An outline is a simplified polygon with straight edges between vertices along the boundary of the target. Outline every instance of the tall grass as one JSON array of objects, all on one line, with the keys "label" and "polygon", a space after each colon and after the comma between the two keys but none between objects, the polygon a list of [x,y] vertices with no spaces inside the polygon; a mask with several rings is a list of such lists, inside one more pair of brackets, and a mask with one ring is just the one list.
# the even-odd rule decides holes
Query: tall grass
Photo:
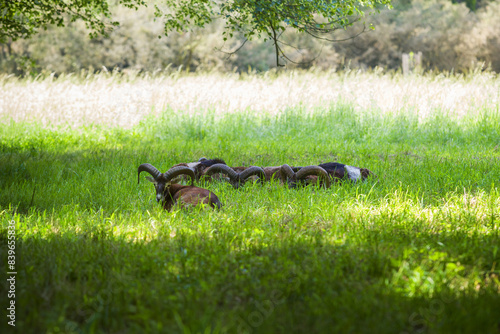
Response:
[{"label": "tall grass", "polygon": [[59,126],[80,126],[92,123],[129,128],[137,124],[148,114],[160,115],[167,107],[176,112],[194,114],[211,110],[217,116],[229,113],[280,114],[291,108],[301,108],[303,112],[312,113],[318,108],[322,109],[332,103],[345,102],[361,114],[369,113],[400,114],[404,117],[416,117],[420,120],[439,114],[446,117],[479,116],[486,111],[499,111],[500,81],[497,74],[473,72],[467,75],[435,74],[404,76],[397,73],[384,73],[378,70],[367,72],[346,70],[341,72],[310,71],[306,72],[287,71],[281,72],[267,72],[261,75],[251,74],[186,73],[168,71],[163,72],[138,74],[133,72],[89,74],[84,72],[77,74],[21,79],[10,76],[0,76],[0,116],[2,120],[27,121],[39,121],[46,125]]},{"label": "tall grass", "polygon": [[[357,73],[345,74],[344,88],[349,80],[360,98],[362,86],[390,94],[379,86],[389,83],[408,87],[406,95],[420,99],[404,100],[394,89],[390,99],[373,94],[374,99],[409,101],[401,108],[365,105],[353,98],[314,100],[322,95],[311,88],[317,83],[335,83],[341,74],[305,75],[296,77],[179,76],[174,82],[182,93],[166,108],[157,106],[158,100],[140,100],[155,113],[136,111],[138,121],[125,127],[109,127],[108,117],[90,119],[96,124],[86,127],[77,117],[70,127],[42,126],[43,122],[62,115],[72,96],[60,97],[59,104],[37,114],[39,123],[6,120],[0,127],[0,211],[2,250],[6,250],[8,221],[15,220],[17,233],[17,330],[27,333],[114,333],[118,332],[211,333],[292,333],[313,332],[426,333],[475,332],[498,332],[500,239],[499,146],[498,79],[491,77],[405,77]],[[163,171],[176,163],[194,161],[203,156],[224,158],[229,165],[306,165],[333,160],[370,169],[378,176],[362,183],[333,185],[329,190],[311,186],[293,190],[277,183],[247,185],[238,191],[223,183],[201,184],[216,193],[224,205],[221,210],[199,209],[164,211],[155,203],[153,187],[142,178],[137,185],[137,165],[148,161]],[[39,84],[55,90],[44,99],[49,102],[64,87],[86,90],[91,105],[106,81],[110,90],[148,86],[153,91],[173,77],[141,78],[122,82],[118,76],[28,81],[2,79],[7,92],[35,91]],[[261,91],[277,91],[287,81],[294,92],[293,80],[310,91],[287,103],[269,95],[262,95],[262,106],[230,110],[220,101],[252,102]],[[460,111],[446,108],[452,87],[464,87],[475,94],[463,98]],[[229,88],[211,97],[205,90],[197,95],[185,87],[211,90],[206,81]],[[437,103],[424,114],[417,103]],[[434,101],[424,101],[431,88],[437,88]],[[15,109],[2,109],[15,120]],[[2,279],[2,296],[7,285]]]}]

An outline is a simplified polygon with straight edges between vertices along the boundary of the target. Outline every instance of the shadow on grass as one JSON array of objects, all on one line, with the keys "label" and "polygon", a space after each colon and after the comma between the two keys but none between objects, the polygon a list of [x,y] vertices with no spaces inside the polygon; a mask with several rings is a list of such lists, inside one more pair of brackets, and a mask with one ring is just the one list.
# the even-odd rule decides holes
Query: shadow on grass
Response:
[{"label": "shadow on grass", "polygon": [[[97,226],[75,233],[56,233],[43,237],[35,233],[17,240],[16,327],[22,333],[61,332],[129,333],[140,332],[184,333],[287,333],[330,333],[334,332],[371,333],[447,333],[464,332],[497,333],[499,328],[498,311],[500,307],[498,273],[490,272],[492,263],[500,261],[492,249],[499,241],[498,233],[476,236],[457,231],[453,236],[410,232],[402,236],[386,230],[367,231],[359,238],[352,236],[340,245],[320,235],[309,239],[280,236],[259,240],[246,238],[234,232],[215,234],[192,233],[160,234],[153,238],[132,241],[128,236],[115,236],[110,228]],[[451,263],[455,263],[461,258],[463,269],[448,271]],[[438,243],[454,246],[446,257],[446,248],[439,248]],[[5,249],[7,234],[2,232],[0,245]],[[459,257],[461,253],[474,253],[475,257]],[[439,251],[441,255],[436,258],[434,250]],[[474,276],[475,270],[483,276]],[[400,281],[394,278],[402,273]]]}]

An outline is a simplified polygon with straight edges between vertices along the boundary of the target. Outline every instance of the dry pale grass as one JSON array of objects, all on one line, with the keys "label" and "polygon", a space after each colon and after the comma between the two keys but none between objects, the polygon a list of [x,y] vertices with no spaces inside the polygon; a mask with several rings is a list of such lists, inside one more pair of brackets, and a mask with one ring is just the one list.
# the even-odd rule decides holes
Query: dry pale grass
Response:
[{"label": "dry pale grass", "polygon": [[415,75],[385,74],[379,71],[367,72],[326,72],[310,71],[257,74],[183,74],[175,73],[150,75],[103,73],[84,76],[64,76],[57,78],[20,79],[7,76],[0,77],[0,117],[1,121],[38,121],[45,125],[59,125],[78,126],[92,123],[123,127],[130,127],[151,113],[159,113],[169,108],[174,112],[190,113],[211,110],[218,114],[250,111],[256,114],[264,113],[277,114],[287,109],[301,106],[306,113],[338,103],[348,103],[360,112],[394,113],[405,112],[417,113],[421,119],[435,112],[446,113],[453,117],[482,113],[486,110],[498,111],[500,95],[500,76],[490,73],[477,73],[466,76],[441,75]]}]

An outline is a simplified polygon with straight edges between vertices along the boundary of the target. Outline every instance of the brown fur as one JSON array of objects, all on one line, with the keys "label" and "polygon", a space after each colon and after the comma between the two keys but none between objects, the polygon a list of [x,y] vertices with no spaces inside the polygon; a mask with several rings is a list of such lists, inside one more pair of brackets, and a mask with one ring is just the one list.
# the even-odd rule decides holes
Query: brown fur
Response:
[{"label": "brown fur", "polygon": [[269,181],[273,179],[278,179],[283,181],[283,179],[281,173],[281,166],[272,166],[268,167],[264,167],[263,169],[266,176],[266,181]]},{"label": "brown fur", "polygon": [[170,211],[173,206],[178,202],[181,206],[195,206],[201,203],[211,206],[213,208],[220,208],[222,205],[218,198],[215,194],[210,191],[206,189],[193,186],[186,186],[178,184],[173,184],[165,188],[164,194],[164,198],[163,206],[165,210]]}]

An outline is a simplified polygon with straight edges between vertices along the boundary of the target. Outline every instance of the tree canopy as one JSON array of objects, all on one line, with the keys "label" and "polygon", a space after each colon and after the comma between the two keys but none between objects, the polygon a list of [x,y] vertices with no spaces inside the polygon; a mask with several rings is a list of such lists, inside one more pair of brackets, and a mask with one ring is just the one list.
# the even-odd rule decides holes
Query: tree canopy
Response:
[{"label": "tree canopy", "polygon": [[[90,30],[91,37],[95,37],[98,34],[105,34],[110,27],[120,24],[110,20],[111,16],[109,2],[104,0],[39,0],[35,1],[29,0],[2,0],[0,3],[0,43],[4,43],[9,38],[15,40],[21,38],[28,38],[37,32],[38,29],[46,29],[48,25],[64,26],[66,22],[80,19],[86,22],[87,26]],[[136,8],[142,5],[147,5],[143,0],[119,0],[118,2],[123,5],[132,8]]]},{"label": "tree canopy", "polygon": [[257,36],[273,41],[276,52],[276,62],[280,67],[279,56],[287,58],[282,48],[284,42],[280,39],[284,31],[288,28],[295,29],[320,39],[333,42],[330,34],[335,30],[346,28],[362,18],[366,10],[373,9],[381,5],[391,6],[391,0],[270,0],[266,1],[256,0],[213,1],[207,0],[180,1],[176,0],[165,0],[168,10],[162,11],[157,5],[157,16],[165,18],[165,33],[168,34],[171,30],[185,31],[187,27],[202,27],[216,19],[224,19],[226,23],[226,28],[224,32],[224,40],[236,33],[241,33],[248,41]]},{"label": "tree canopy", "polygon": [[[156,2],[164,5],[156,5],[156,16],[165,20],[165,34],[175,31],[181,32],[196,27],[202,27],[217,19],[225,20],[224,40],[236,33],[243,35],[246,41],[256,37],[262,37],[273,42],[276,53],[276,64],[280,67],[279,56],[287,59],[282,46],[287,44],[281,39],[283,32],[289,28],[306,33],[316,38],[331,42],[336,41],[330,36],[333,31],[346,28],[362,18],[367,10],[377,9],[380,5],[391,6],[391,0],[269,0],[232,0],[228,1],[214,0],[165,0]],[[46,29],[49,24],[64,26],[66,22],[81,19],[85,21],[91,35],[106,34],[108,30],[119,23],[111,20],[109,1],[103,0],[42,0],[36,1],[21,0],[17,1],[2,1],[0,5],[0,43],[5,42],[7,38],[17,39],[31,37],[39,28]],[[118,0],[119,4],[132,8],[147,6],[147,2],[140,0]]]}]

